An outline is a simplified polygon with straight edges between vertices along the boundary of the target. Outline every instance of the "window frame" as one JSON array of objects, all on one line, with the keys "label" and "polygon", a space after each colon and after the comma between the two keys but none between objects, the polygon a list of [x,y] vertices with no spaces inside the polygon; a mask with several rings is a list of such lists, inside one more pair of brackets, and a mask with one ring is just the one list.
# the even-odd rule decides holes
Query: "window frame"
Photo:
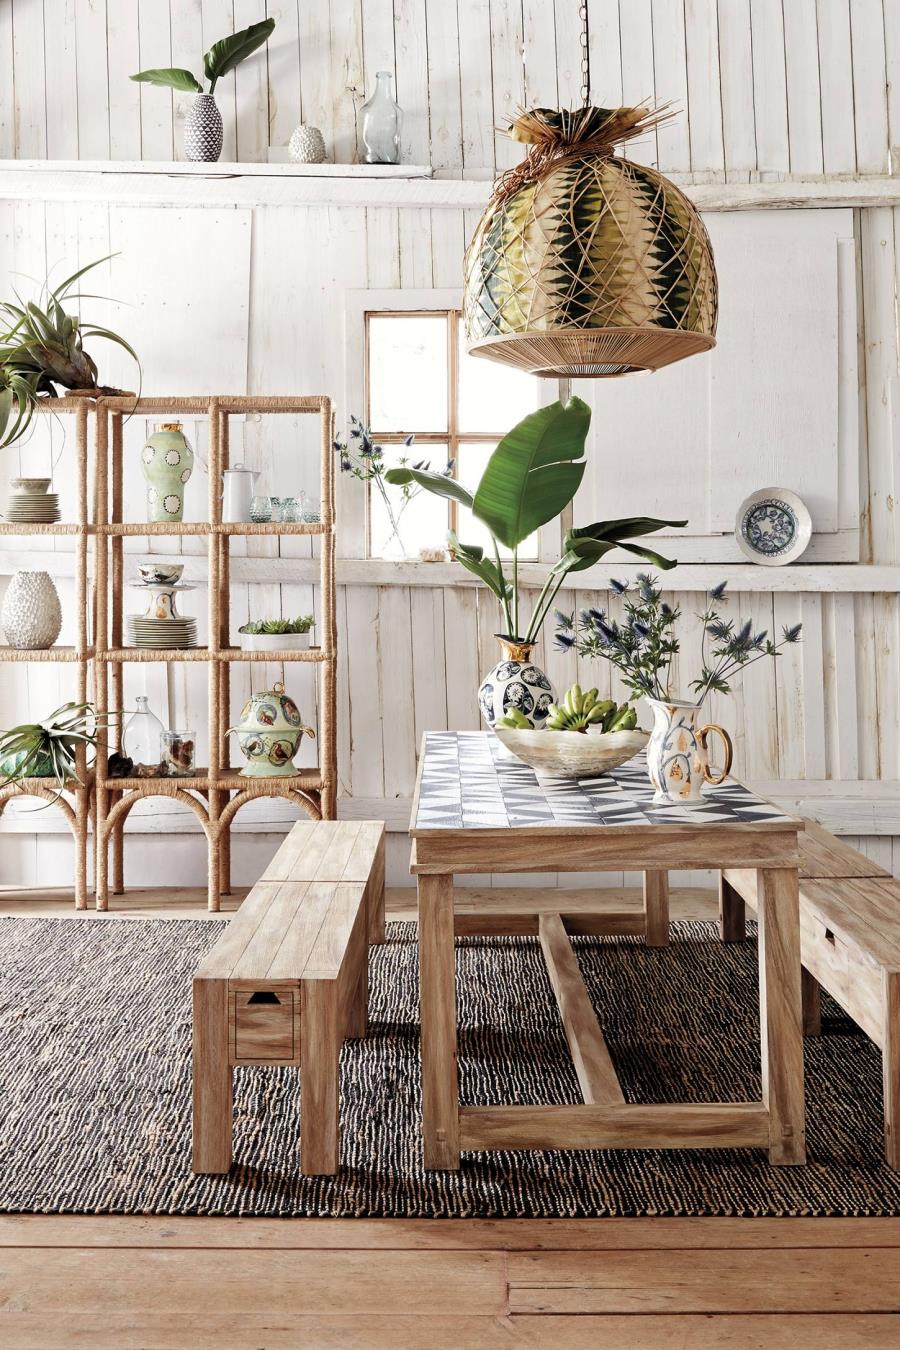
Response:
[{"label": "window frame", "polygon": [[[446,432],[419,432],[414,429],[384,434],[373,428],[379,444],[400,445],[409,434],[414,434],[416,446],[447,445],[448,458],[458,459],[457,448],[466,444],[481,445],[498,439],[498,431],[461,432],[458,425],[459,341],[462,312],[462,289],[401,289],[347,291],[345,313],[345,409],[367,419],[370,405],[369,328],[370,319],[398,316],[447,317],[447,353],[448,399]],[[348,549],[344,555],[382,561],[371,553],[370,491],[355,494],[343,493],[339,517]],[[562,539],[562,531],[567,521],[554,520],[540,529],[536,562],[557,561]],[[539,407],[568,396],[568,382],[539,377]],[[458,506],[451,500],[448,514],[449,528],[457,529]]]}]

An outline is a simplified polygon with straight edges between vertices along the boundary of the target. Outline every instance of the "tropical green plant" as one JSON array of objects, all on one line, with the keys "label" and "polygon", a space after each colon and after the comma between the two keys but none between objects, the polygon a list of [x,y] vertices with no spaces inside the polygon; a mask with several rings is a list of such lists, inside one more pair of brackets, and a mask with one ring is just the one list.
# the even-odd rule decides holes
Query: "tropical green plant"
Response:
[{"label": "tropical green plant", "polygon": [[[267,41],[275,27],[275,18],[270,18],[252,25],[217,42],[205,53],[203,60],[205,76],[209,82],[208,94],[214,93],[216,82],[245,60]],[[154,68],[141,71],[131,76],[132,80],[199,94],[205,92],[202,84],[191,71],[183,68]]]},{"label": "tropical green plant", "polygon": [[96,748],[98,717],[92,704],[69,702],[57,709],[41,722],[16,726],[0,734],[0,788],[30,778],[52,779],[60,792],[72,781],[80,782],[77,764],[78,747]]},{"label": "tropical green plant", "polygon": [[[591,417],[590,407],[575,395],[564,404],[558,401],[523,418],[500,442],[489,459],[474,494],[454,479],[410,466],[388,470],[384,477],[389,483],[402,486],[413,481],[431,493],[453,500],[469,510],[491,533],[493,559],[479,546],[461,543],[453,530],[447,534],[451,556],[477,577],[498,597],[506,630],[501,636],[517,641],[534,642],[562,584],[570,573],[587,569],[617,547],[651,561],[664,570],[676,564],[632,540],[667,526],[682,527],[688,522],[636,517],[601,522],[564,532],[563,556],[554,564],[536,602],[524,635],[520,635],[519,548],[536,530],[558,516],[573,499],[585,473],[585,444]],[[500,551],[501,546],[511,551],[510,576],[506,574]]]},{"label": "tropical green plant", "polygon": [[308,615],[292,619],[277,619],[252,621],[240,627],[239,632],[250,635],[274,635],[303,634],[308,632],[314,627],[314,615]]},{"label": "tropical green plant", "polygon": [[44,395],[55,396],[58,387],[114,394],[121,391],[97,384],[98,365],[84,347],[84,339],[101,338],[120,346],[140,365],[135,351],[119,334],[67,311],[66,302],[88,298],[71,289],[85,274],[115,255],[108,255],[83,267],[52,289],[48,278],[42,285],[36,300],[26,301],[14,290],[15,301],[0,302],[0,317],[7,326],[0,334],[0,444],[9,444],[23,435],[29,424],[38,398]]}]

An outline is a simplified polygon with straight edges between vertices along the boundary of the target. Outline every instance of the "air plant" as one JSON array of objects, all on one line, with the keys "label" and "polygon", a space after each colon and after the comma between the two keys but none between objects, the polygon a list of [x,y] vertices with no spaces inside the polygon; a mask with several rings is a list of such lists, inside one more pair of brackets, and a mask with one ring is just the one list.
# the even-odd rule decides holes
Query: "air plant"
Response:
[{"label": "air plant", "polygon": [[[600,608],[583,609],[577,617],[557,610],[556,646],[563,651],[575,650],[581,657],[606,659],[617,668],[624,684],[637,695],[662,700],[669,698],[669,676],[672,659],[681,649],[675,630],[681,611],[665,602],[654,578],[645,572],[637,575],[634,591],[626,582],[610,579],[610,590],[623,598],[625,617],[620,623]],[[765,630],[754,633],[750,619],[740,624],[722,618],[717,606],[727,602],[725,581],[707,591],[705,612],[696,616],[703,625],[700,675],[690,682],[700,707],[710,692],[731,693],[731,681],[743,668],[764,657],[776,658],[783,647],[799,642],[802,625],[784,626],[780,642],[773,641]]]},{"label": "air plant", "polygon": [[120,346],[139,364],[135,351],[125,339],[108,329],[66,311],[65,302],[98,297],[85,297],[71,289],[84,275],[114,255],[108,255],[85,266],[51,290],[49,279],[43,283],[36,301],[26,301],[15,292],[15,301],[0,302],[0,316],[9,326],[0,333],[0,444],[9,444],[23,435],[29,424],[39,396],[56,396],[57,387],[91,391],[96,395],[121,392],[97,383],[98,367],[84,347],[84,339],[101,338]]},{"label": "air plant", "polygon": [[[400,531],[401,520],[408,507],[424,489],[424,485],[415,481],[411,476],[413,472],[426,474],[432,479],[438,477],[452,481],[454,461],[450,460],[438,475],[431,471],[429,462],[423,460],[410,463],[409,457],[400,456],[394,469],[390,471],[385,459],[384,447],[373,442],[369,430],[357,416],[351,416],[349,435],[334,440],[333,447],[338,456],[341,471],[363,482],[373,483],[380,495],[388,518],[390,534],[385,544],[385,549],[393,543],[402,546]],[[387,491],[386,481],[392,481],[389,474],[398,470],[411,472],[396,484],[400,491],[394,496]],[[404,438],[404,446],[411,447],[415,437],[411,435]]]},{"label": "air plant", "polygon": [[0,788],[31,778],[54,780],[58,794],[73,781],[84,785],[78,774],[77,758],[79,746],[96,748],[98,717],[92,704],[70,702],[57,709],[41,722],[16,726],[0,734]]}]

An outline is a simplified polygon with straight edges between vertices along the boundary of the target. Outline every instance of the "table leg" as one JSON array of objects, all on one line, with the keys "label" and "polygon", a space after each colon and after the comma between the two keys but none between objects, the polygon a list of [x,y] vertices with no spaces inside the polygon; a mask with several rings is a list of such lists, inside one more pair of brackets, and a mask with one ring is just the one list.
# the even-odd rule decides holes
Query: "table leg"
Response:
[{"label": "table leg", "polygon": [[719,872],[719,925],[720,937],[723,942],[736,942],[743,941],[746,935],[745,922],[745,905],[741,896],[726,880],[724,874]]},{"label": "table leg", "polygon": [[453,875],[420,875],[417,880],[418,896],[418,914],[424,1163],[428,1169],[455,1169],[459,1167],[459,1115],[453,912]]},{"label": "table leg", "polygon": [[227,981],[195,978],[193,988],[193,1172],[198,1173],[227,1173],[232,1163],[232,1070],[229,1063]]},{"label": "table leg", "polygon": [[758,897],[759,973],[762,1074],[763,1101],[769,1112],[770,1139],[769,1158],[774,1164],[797,1164],[805,1162],[805,1104],[804,1100],[798,881],[796,868],[764,868],[757,872]]},{"label": "table leg", "polygon": [[645,941],[648,946],[667,946],[669,942],[669,895],[668,872],[664,870],[652,870],[643,872],[643,891],[645,922]]}]

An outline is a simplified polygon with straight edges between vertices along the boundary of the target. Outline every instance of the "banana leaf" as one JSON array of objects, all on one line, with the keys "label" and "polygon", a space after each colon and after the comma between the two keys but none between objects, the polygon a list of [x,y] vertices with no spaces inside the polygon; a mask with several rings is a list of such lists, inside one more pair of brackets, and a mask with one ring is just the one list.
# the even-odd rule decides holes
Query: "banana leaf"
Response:
[{"label": "banana leaf", "polygon": [[574,497],[585,471],[583,456],[592,413],[586,403],[574,396],[564,405],[559,401],[522,419],[501,441],[489,459],[474,498],[473,512],[503,545],[514,550],[536,530],[559,515]]},{"label": "banana leaf", "polygon": [[427,470],[419,470],[407,467],[396,467],[387,471],[384,476],[386,481],[392,485],[403,486],[413,482],[435,495],[453,500],[469,508],[474,504],[472,494],[457,481],[442,474]]},{"label": "banana leaf", "polygon": [[587,538],[599,540],[616,540],[654,532],[664,527],[682,528],[688,524],[687,520],[678,521],[644,517],[628,517],[599,522],[583,527],[569,529],[566,534],[566,546],[571,541]]},{"label": "banana leaf", "polygon": [[464,568],[477,577],[503,602],[510,600],[513,594],[512,586],[504,577],[496,563],[484,557],[484,550],[478,546],[461,544],[455,532],[449,531],[447,537],[448,546],[452,555]]},{"label": "banana leaf", "polygon": [[133,81],[143,82],[162,87],[169,87],[186,92],[203,93],[203,87],[191,72],[182,68],[154,68],[142,71],[130,76]]},{"label": "banana leaf", "polygon": [[204,56],[204,70],[207,77],[211,82],[210,93],[214,90],[215,82],[236,67],[266,42],[275,27],[275,18],[269,18],[222,39],[214,44]]}]

